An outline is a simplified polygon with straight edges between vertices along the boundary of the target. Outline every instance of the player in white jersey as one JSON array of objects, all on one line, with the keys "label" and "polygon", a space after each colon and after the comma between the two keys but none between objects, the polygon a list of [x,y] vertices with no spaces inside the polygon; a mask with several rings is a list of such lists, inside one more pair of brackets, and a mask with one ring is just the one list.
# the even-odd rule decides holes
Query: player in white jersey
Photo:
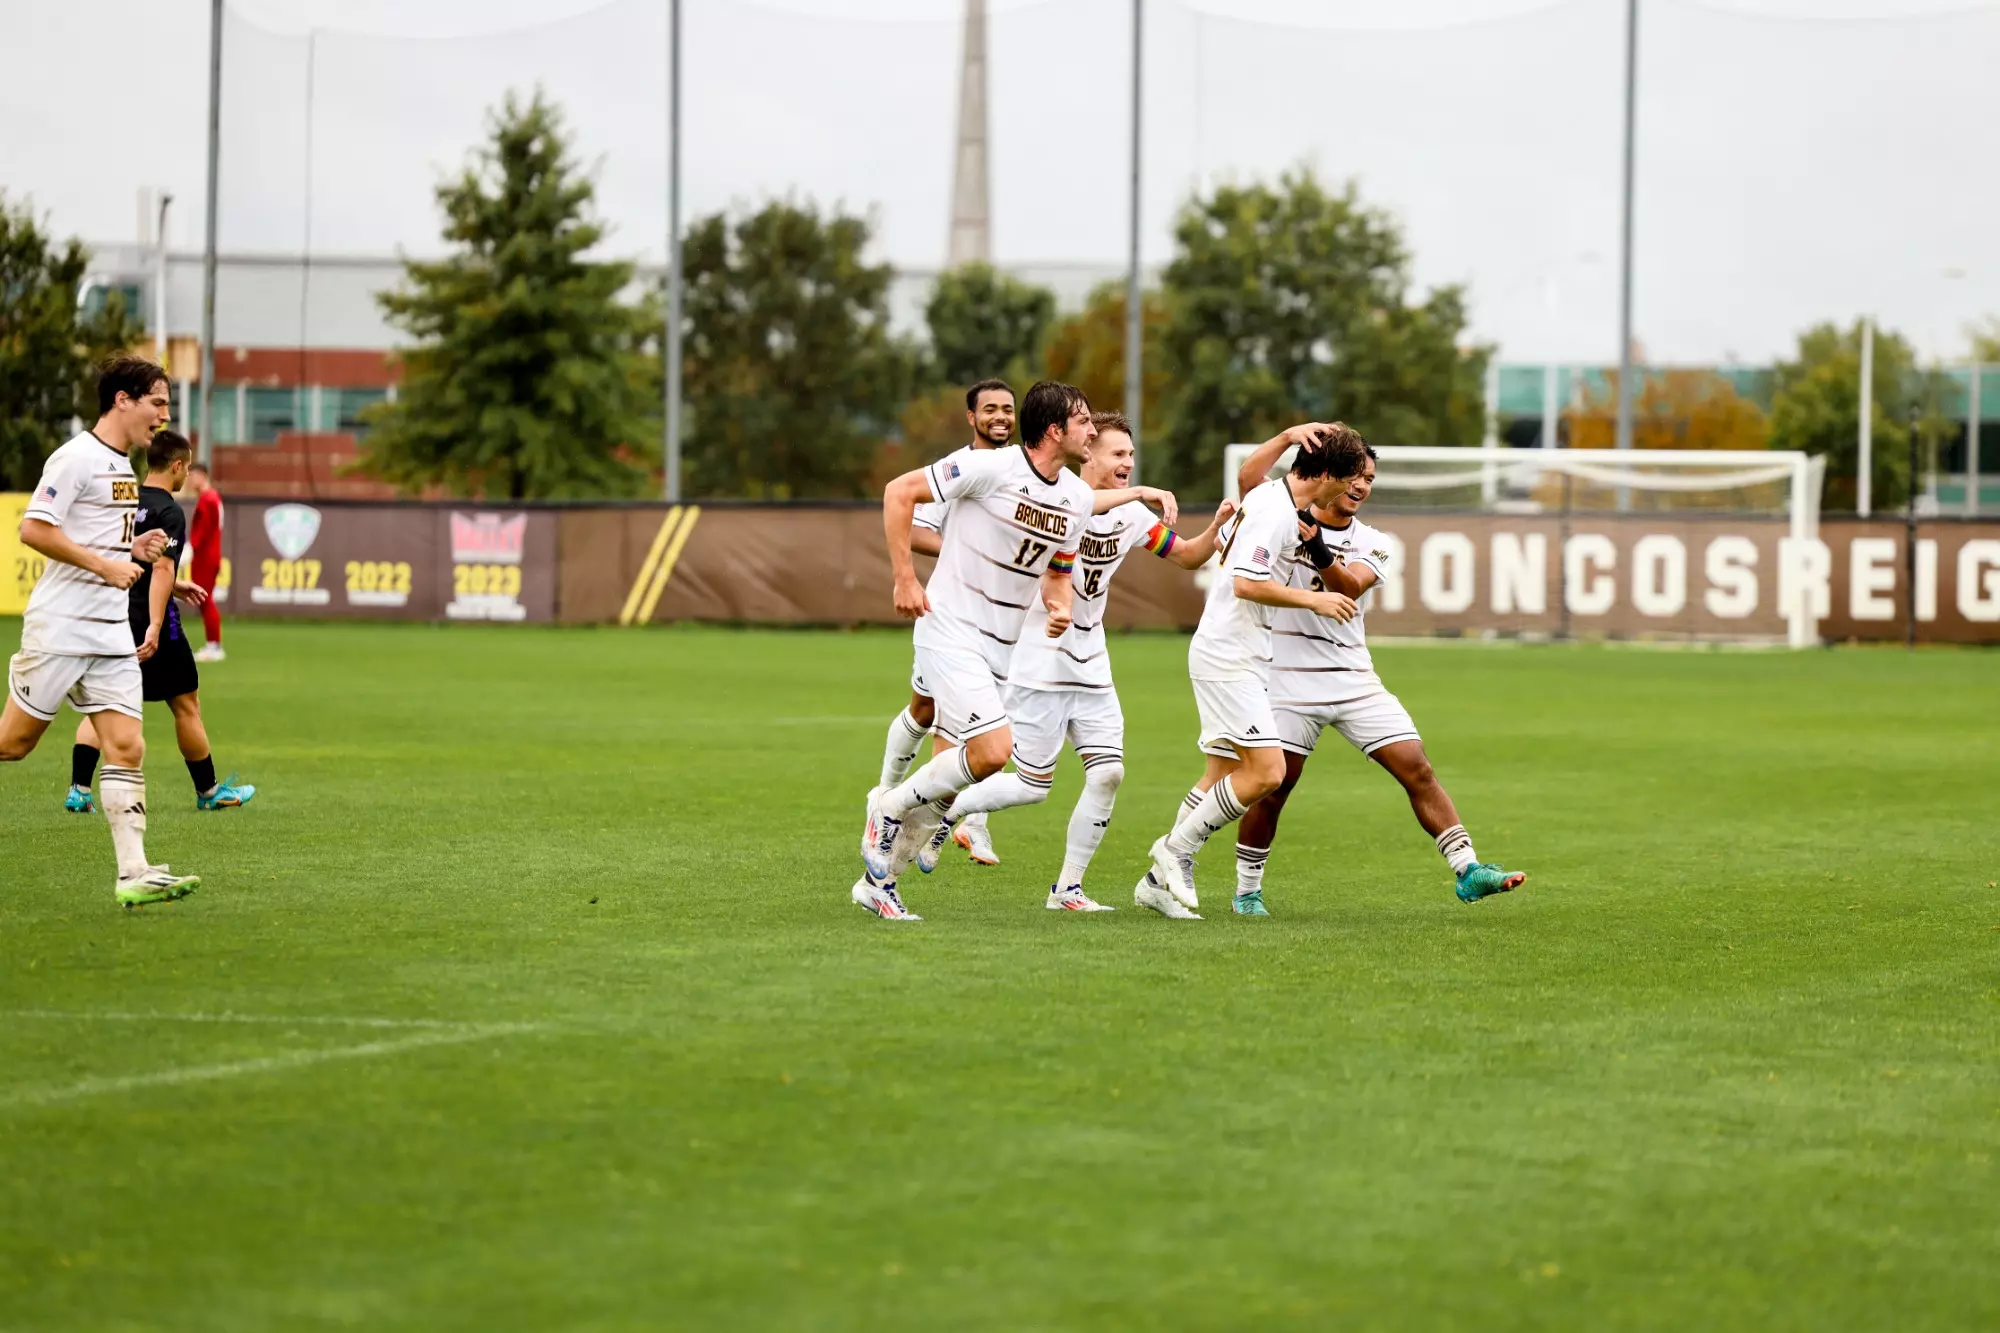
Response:
[{"label": "player in white jersey", "polygon": [[[1456,897],[1468,903],[1517,888],[1527,876],[1479,861],[1452,800],[1437,779],[1410,714],[1377,676],[1366,642],[1365,616],[1377,587],[1390,571],[1394,544],[1356,516],[1372,491],[1376,457],[1370,448],[1363,470],[1327,501],[1312,507],[1311,523],[1301,523],[1302,550],[1309,558],[1290,570],[1293,587],[1342,592],[1356,601],[1357,615],[1339,624],[1296,610],[1279,610],[1273,626],[1270,696],[1285,761],[1283,781],[1244,814],[1237,835],[1238,902],[1250,897],[1261,903],[1263,870],[1282,810],[1323,730],[1332,726],[1356,749],[1385,768],[1404,788],[1417,819],[1446,860],[1454,876]],[[1247,460],[1238,480],[1254,486],[1276,461],[1277,451],[1260,451]]]},{"label": "player in white jersey", "polygon": [[[953,826],[977,813],[1045,801],[1051,790],[1056,763],[1066,739],[1076,749],[1084,769],[1084,786],[1069,822],[1063,867],[1045,902],[1049,910],[1109,911],[1083,892],[1084,875],[1103,838],[1123,776],[1124,717],[1113,681],[1104,629],[1110,582],[1127,556],[1140,548],[1190,571],[1206,563],[1215,551],[1221,527],[1236,507],[1225,501],[1203,533],[1184,538],[1137,500],[1092,517],[1083,530],[1076,571],[1073,619],[1068,631],[1051,638],[1041,609],[1030,609],[1009,662],[1007,705],[1013,725],[1013,772],[994,773],[958,794],[918,861],[928,871]],[[1135,454],[1129,422],[1119,413],[1098,412],[1091,419],[1097,431],[1080,474],[1093,491],[1113,491],[1129,485]]]},{"label": "player in white jersey", "polygon": [[[911,919],[895,890],[895,872],[918,849],[900,837],[907,817],[924,806],[940,818],[957,792],[1003,768],[1011,748],[1011,731],[1003,697],[1011,654],[1031,605],[1038,601],[1047,609],[1046,634],[1056,637],[1069,627],[1074,592],[1070,574],[1086,520],[1130,499],[1154,498],[1171,512],[1172,496],[1146,488],[1093,493],[1069,468],[1082,462],[1095,431],[1086,398],[1072,386],[1045,381],[1031,388],[1021,407],[1021,445],[942,461],[899,477],[884,490],[884,530],[894,576],[894,601],[899,614],[919,621],[913,636],[918,670],[936,701],[935,731],[955,746],[871,801],[862,846],[865,874],[852,890],[853,901],[888,919]],[[915,506],[927,500],[949,503],[941,551],[928,589],[915,577],[909,532]]]},{"label": "player in white jersey", "polygon": [[100,417],[92,430],[77,435],[49,456],[23,516],[20,540],[49,560],[24,613],[20,651],[9,662],[8,698],[0,718],[0,761],[19,761],[32,752],[64,701],[94,721],[106,762],[101,775],[101,797],[117,858],[116,900],[129,907],[180,898],[199,885],[198,877],[176,875],[146,859],[141,674],[128,617],[128,590],[142,571],[163,553],[167,533],[134,534],[140,488],[127,455],[168,421],[170,402],[165,371],[140,357],[117,357],[102,366],[98,382]]},{"label": "player in white jersey", "polygon": [[[1290,585],[1288,571],[1297,558],[1300,507],[1326,501],[1362,468],[1365,446],[1358,432],[1340,423],[1313,423],[1292,428],[1264,446],[1275,451],[1297,445],[1300,451],[1289,473],[1245,493],[1189,650],[1189,669],[1200,719],[1199,746],[1208,758],[1202,780],[1188,793],[1175,827],[1152,844],[1152,867],[1135,888],[1135,903],[1174,918],[1198,919],[1193,860],[1207,839],[1280,784],[1284,770],[1267,685],[1272,616],[1276,609],[1293,608],[1339,622],[1355,615],[1354,602],[1340,592],[1301,590]],[[1258,899],[1235,904],[1245,915],[1267,915]]]},{"label": "player in white jersey", "polygon": [[[936,707],[926,683],[913,665],[910,704],[889,723],[878,784],[867,799],[904,780],[925,736],[932,735]],[[1015,395],[1005,380],[991,379],[974,384],[966,393],[967,419],[973,431],[973,441],[939,461],[943,464],[956,464],[975,451],[1003,448],[1012,440],[1016,412]],[[911,546],[914,552],[934,557],[940,553],[946,505],[938,501],[918,505],[912,521]],[[976,865],[998,865],[998,858],[992,845],[984,813],[961,823],[952,835]],[[933,736],[933,755],[951,747],[953,741]]]}]

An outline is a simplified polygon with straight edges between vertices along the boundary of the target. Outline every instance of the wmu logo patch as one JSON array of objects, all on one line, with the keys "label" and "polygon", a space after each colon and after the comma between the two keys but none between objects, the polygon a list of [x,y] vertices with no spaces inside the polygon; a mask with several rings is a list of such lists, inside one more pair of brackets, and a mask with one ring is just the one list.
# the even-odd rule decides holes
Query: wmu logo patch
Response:
[{"label": "wmu logo patch", "polygon": [[263,525],[273,548],[286,560],[298,560],[312,547],[322,524],[321,514],[314,507],[298,504],[283,504],[270,507],[263,514]]}]

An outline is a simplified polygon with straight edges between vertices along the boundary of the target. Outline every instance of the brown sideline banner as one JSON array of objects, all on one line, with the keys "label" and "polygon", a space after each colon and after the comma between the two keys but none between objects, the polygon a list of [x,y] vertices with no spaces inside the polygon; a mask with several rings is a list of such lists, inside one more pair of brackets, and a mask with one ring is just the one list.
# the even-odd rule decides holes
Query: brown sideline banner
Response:
[{"label": "brown sideline banner", "polygon": [[[228,509],[224,608],[230,616],[642,624],[683,620],[783,624],[895,624],[879,510],[837,506],[597,506],[517,508],[443,505],[240,502]],[[1785,572],[1801,563],[1780,561],[1784,525],[1770,520],[1589,516],[1379,515],[1371,516],[1390,539],[1392,575],[1376,597],[1369,624],[1376,635],[1506,634],[1782,640]],[[1910,596],[1902,522],[1827,521],[1801,575],[1820,614],[1820,635],[1829,641],[1901,639]],[[2000,644],[2000,522],[1927,521],[1919,524],[1915,579],[1918,636],[1925,640]],[[1139,552],[1128,559],[1113,587],[1108,623],[1115,628],[1191,628],[1200,616],[1204,590],[1197,577]]]}]

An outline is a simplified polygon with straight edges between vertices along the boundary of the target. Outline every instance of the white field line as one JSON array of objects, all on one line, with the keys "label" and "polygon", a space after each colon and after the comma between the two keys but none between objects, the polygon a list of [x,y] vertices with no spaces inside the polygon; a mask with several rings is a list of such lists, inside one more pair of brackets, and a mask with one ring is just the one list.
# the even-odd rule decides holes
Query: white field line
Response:
[{"label": "white field line", "polygon": [[314,1026],[349,1026],[371,1028],[462,1029],[473,1025],[460,1021],[427,1019],[403,1019],[357,1016],[301,1015],[259,1015],[229,1013],[157,1013],[23,1009],[0,1012],[0,1019],[43,1019],[47,1020],[170,1023],[174,1022]]},{"label": "white field line", "polygon": [[0,1108],[47,1105],[96,1095],[291,1070],[320,1063],[392,1055],[428,1047],[457,1044],[538,1030],[536,1024],[488,1024],[484,1025],[454,1025],[399,1038],[328,1049],[298,1051],[267,1057],[202,1066],[187,1066],[145,1074],[87,1079],[70,1085],[25,1088],[0,1094]]}]

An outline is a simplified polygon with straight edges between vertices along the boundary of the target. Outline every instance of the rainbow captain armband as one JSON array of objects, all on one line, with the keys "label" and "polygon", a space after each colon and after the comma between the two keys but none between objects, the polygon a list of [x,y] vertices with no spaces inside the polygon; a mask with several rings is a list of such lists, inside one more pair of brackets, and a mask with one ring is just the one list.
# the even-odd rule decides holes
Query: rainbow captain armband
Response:
[{"label": "rainbow captain armband", "polygon": [[1048,572],[1056,574],[1071,574],[1074,568],[1076,552],[1058,552],[1051,558],[1048,568]]},{"label": "rainbow captain armband", "polygon": [[1148,532],[1143,544],[1145,549],[1155,556],[1164,557],[1173,549],[1177,539],[1175,532],[1164,524],[1156,522]]}]

